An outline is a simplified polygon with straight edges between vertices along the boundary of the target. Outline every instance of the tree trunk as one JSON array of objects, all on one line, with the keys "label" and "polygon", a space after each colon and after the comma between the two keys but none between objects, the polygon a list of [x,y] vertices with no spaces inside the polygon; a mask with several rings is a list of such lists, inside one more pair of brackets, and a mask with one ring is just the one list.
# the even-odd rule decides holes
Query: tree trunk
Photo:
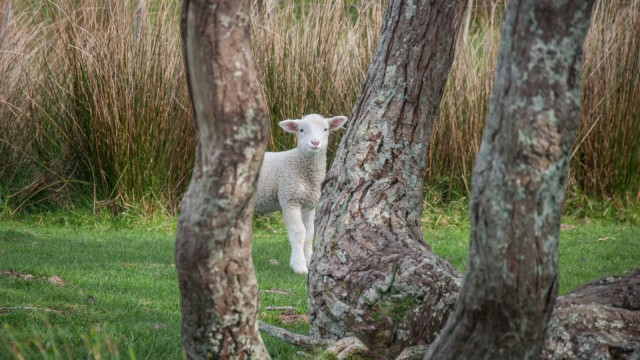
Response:
[{"label": "tree trunk", "polygon": [[250,43],[249,20],[249,2],[237,0],[216,1],[210,0],[185,0],[183,4],[181,28],[185,61],[197,132],[195,165],[190,184],[181,204],[175,249],[176,265],[181,296],[183,346],[188,359],[218,358],[231,359],[249,358],[264,359],[269,357],[260,337],[256,320],[257,304],[257,287],[251,257],[253,203],[258,171],[266,147],[269,130],[267,110],[256,75]]},{"label": "tree trunk", "polygon": [[557,299],[546,336],[542,359],[640,359],[640,269],[636,269],[626,276],[622,277],[607,277],[582,286],[571,293]]},{"label": "tree trunk", "polygon": [[308,299],[312,337],[337,339],[352,335],[359,337],[377,358],[394,357],[407,346],[430,343],[444,323],[453,304],[460,281],[460,274],[446,262],[432,254],[422,238],[421,224],[423,180],[430,129],[439,103],[453,58],[455,42],[467,0],[391,0],[386,11],[381,34],[374,57],[348,127],[325,182],[316,217],[316,251],[312,260],[308,283]]},{"label": "tree trunk", "polygon": [[593,1],[564,0],[552,1],[526,0],[511,0],[508,4],[487,125],[474,168],[470,204],[471,236],[466,276],[455,309],[437,341],[430,348],[427,358],[438,359],[511,359],[538,358],[541,354],[546,327],[552,311],[557,289],[557,251],[562,201],[564,197],[569,157],[580,115],[580,69],[582,44],[588,28]]}]

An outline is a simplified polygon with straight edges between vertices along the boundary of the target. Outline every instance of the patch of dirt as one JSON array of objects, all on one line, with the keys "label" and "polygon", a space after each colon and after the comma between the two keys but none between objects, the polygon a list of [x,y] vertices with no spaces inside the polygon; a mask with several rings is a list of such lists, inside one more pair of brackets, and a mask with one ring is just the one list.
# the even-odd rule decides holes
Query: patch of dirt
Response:
[{"label": "patch of dirt", "polygon": [[41,277],[36,277],[33,275],[17,271],[4,271],[0,273],[1,276],[20,279],[25,280],[32,280],[37,279],[42,280],[46,279],[50,283],[54,285],[61,286],[66,286],[64,279],[57,275],[53,275],[47,278]]},{"label": "patch of dirt", "polygon": [[62,286],[62,287],[66,285],[66,282],[60,277],[56,275],[52,275],[47,279],[49,283],[51,283],[58,286]]},{"label": "patch of dirt", "polygon": [[20,279],[29,280],[33,279],[34,277],[33,275],[15,271],[5,271],[1,273],[3,275],[1,276],[16,278]]}]

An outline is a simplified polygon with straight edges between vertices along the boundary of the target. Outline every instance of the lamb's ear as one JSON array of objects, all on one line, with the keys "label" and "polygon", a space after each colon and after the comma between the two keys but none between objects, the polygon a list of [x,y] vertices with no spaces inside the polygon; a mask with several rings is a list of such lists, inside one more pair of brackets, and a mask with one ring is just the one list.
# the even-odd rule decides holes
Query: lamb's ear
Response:
[{"label": "lamb's ear", "polygon": [[329,119],[328,118],[330,131],[332,131],[336,130],[340,128],[345,124],[347,120],[347,116],[336,116]]},{"label": "lamb's ear", "polygon": [[298,122],[295,120],[284,120],[280,122],[279,121],[279,125],[284,131],[292,133],[296,133],[298,130]]}]

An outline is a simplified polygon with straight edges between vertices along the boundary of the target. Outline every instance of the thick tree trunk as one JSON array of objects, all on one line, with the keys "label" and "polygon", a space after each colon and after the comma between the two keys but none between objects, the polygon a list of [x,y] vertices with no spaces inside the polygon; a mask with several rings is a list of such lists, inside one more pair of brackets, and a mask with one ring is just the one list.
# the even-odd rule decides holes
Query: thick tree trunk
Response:
[{"label": "thick tree trunk", "polygon": [[640,268],[623,277],[609,277],[587,284],[564,296],[557,299],[548,328],[542,358],[550,359],[640,359]]},{"label": "thick tree trunk", "polygon": [[196,159],[191,181],[181,205],[175,249],[176,265],[181,295],[183,346],[188,359],[218,358],[231,359],[249,358],[264,359],[269,357],[260,337],[256,320],[257,302],[257,287],[251,259],[252,221],[255,186],[269,131],[266,107],[256,75],[249,38],[249,1],[231,0],[224,1],[184,0],[181,26],[184,54],[197,131]]},{"label": "thick tree trunk", "polygon": [[423,241],[420,222],[423,196],[423,181],[429,134],[454,55],[454,46],[467,0],[391,0],[388,5],[378,46],[350,122],[325,183],[316,218],[316,247],[309,275],[308,300],[312,337],[337,339],[351,334],[361,339],[377,358],[393,357],[408,346],[431,342],[443,325],[453,304],[460,281],[460,274],[446,262],[437,258]]},{"label": "thick tree trunk", "polygon": [[453,313],[438,339],[430,348],[427,358],[440,359],[513,359],[538,358],[541,354],[546,327],[553,307],[557,288],[556,265],[561,206],[564,195],[570,153],[580,115],[580,69],[582,44],[589,25],[593,0],[559,0],[555,1],[511,0],[508,4],[487,125],[474,169],[470,203],[471,237],[466,276]]}]

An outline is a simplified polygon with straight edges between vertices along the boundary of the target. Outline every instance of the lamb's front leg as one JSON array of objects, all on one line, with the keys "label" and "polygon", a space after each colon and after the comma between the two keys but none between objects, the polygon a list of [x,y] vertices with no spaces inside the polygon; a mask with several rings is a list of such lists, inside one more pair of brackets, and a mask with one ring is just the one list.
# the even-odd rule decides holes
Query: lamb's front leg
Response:
[{"label": "lamb's front leg", "polygon": [[300,207],[287,207],[282,210],[283,218],[287,231],[288,237],[291,247],[291,252],[290,265],[294,272],[304,274],[308,273],[308,269],[304,251],[304,246],[306,234],[305,226],[302,217],[302,213]]},{"label": "lamb's front leg", "polygon": [[313,250],[314,225],[316,209],[311,210],[306,212],[302,215],[306,233],[304,245],[304,255],[306,262],[307,267],[309,267]]}]

